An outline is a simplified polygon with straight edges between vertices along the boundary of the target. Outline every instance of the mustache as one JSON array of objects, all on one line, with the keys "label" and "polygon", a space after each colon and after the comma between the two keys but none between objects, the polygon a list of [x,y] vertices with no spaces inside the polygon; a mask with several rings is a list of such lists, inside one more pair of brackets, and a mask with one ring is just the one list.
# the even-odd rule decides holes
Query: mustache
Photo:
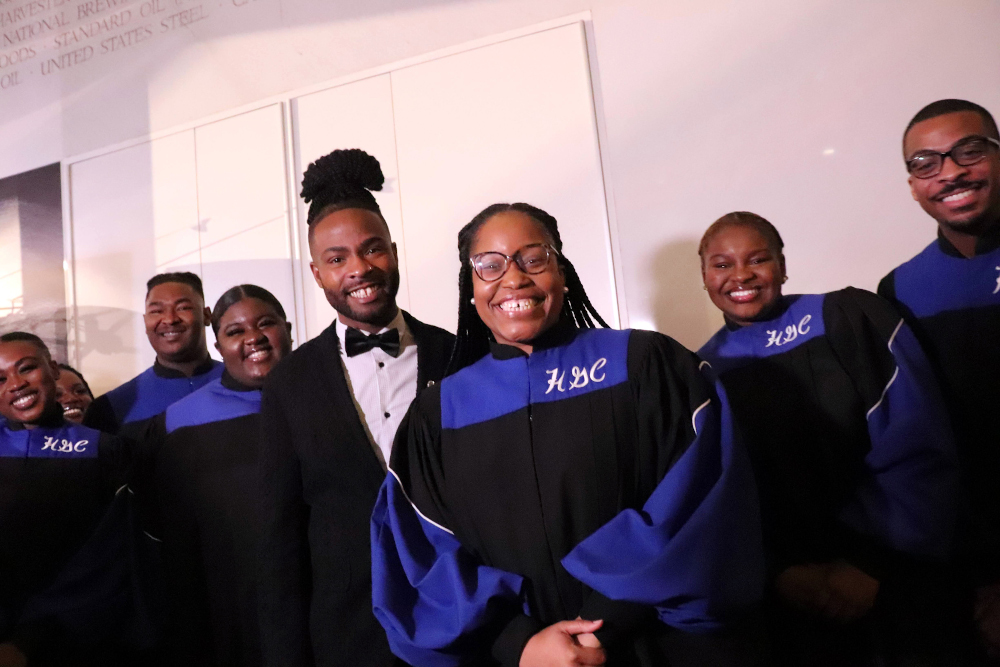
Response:
[{"label": "mustache", "polygon": [[953,193],[962,190],[982,187],[986,185],[986,182],[982,180],[974,181],[970,181],[965,179],[961,179],[946,186],[934,196],[938,199],[948,196]]}]

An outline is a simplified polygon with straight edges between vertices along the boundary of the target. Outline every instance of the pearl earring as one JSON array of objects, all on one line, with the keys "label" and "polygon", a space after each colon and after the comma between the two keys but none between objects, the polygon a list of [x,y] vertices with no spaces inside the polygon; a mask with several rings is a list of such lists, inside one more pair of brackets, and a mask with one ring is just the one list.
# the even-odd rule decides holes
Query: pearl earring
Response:
[{"label": "pearl earring", "polygon": [[569,288],[566,286],[564,286],[563,291],[564,293],[568,293],[569,292]]},{"label": "pearl earring", "polygon": [[475,305],[475,299],[474,297],[470,299],[470,304]]}]

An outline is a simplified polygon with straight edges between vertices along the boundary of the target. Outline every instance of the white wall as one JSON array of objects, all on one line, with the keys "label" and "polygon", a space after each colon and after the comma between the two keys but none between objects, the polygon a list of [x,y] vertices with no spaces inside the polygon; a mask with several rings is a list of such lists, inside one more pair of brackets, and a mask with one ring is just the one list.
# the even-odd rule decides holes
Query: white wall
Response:
[{"label": "white wall", "polygon": [[[702,230],[719,215],[734,209],[750,209],[769,217],[781,229],[787,243],[791,291],[829,290],[851,283],[872,289],[881,275],[933,238],[933,224],[909,197],[899,153],[900,133],[911,115],[925,103],[941,97],[966,97],[1000,113],[1000,5],[993,0],[805,0],[490,0],[468,1],[428,0],[227,0],[207,6],[211,18],[156,35],[149,41],[41,77],[37,71],[18,86],[0,90],[0,177],[184,123],[286,91],[485,36],[590,9],[600,78],[597,102],[606,125],[607,180],[611,187],[628,317],[632,325],[655,327],[697,347],[719,322],[700,291],[695,246]],[[43,55],[21,67],[40,68]],[[178,6],[194,6],[193,0],[168,0]],[[0,80],[13,69],[0,67]]]}]

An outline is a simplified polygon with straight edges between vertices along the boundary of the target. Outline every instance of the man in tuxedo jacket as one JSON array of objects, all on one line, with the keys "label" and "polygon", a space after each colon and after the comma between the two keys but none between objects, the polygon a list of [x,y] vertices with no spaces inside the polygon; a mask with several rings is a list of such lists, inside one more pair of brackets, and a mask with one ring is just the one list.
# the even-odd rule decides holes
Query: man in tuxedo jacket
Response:
[{"label": "man in tuxedo jacket", "polygon": [[335,152],[310,165],[303,182],[303,197],[311,203],[308,222],[312,273],[338,315],[334,323],[281,362],[266,379],[262,403],[261,491],[265,520],[260,556],[259,604],[264,665],[277,667],[322,666],[384,666],[398,664],[372,611],[369,519],[385,473],[396,429],[417,392],[442,380],[454,337],[444,330],[420,322],[396,306],[399,277],[396,247],[371,191],[381,188],[382,176],[377,160],[357,149]]}]

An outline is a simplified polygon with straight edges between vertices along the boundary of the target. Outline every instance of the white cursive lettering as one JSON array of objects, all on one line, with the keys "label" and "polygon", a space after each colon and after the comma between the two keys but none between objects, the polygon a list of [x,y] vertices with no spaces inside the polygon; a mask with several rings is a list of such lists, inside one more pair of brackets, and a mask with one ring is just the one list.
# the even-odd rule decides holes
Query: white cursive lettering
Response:
[{"label": "white cursive lettering", "polygon": [[545,393],[548,394],[556,387],[560,392],[564,392],[563,383],[565,376],[565,372],[559,375],[559,369],[552,369],[545,372],[550,376],[548,382],[548,387]]}]

